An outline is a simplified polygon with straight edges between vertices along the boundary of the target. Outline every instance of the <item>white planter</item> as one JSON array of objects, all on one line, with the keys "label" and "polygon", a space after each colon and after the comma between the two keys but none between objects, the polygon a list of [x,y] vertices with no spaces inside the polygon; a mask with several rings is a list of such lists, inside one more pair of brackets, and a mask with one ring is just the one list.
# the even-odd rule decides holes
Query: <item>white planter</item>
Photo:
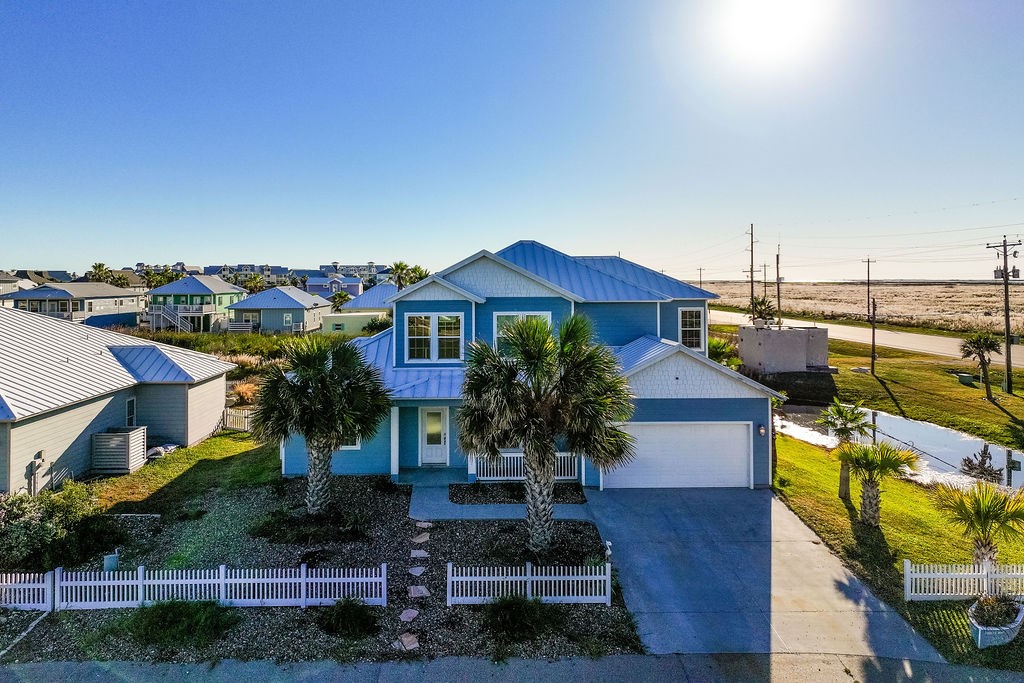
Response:
[{"label": "white planter", "polygon": [[999,627],[988,627],[979,625],[975,622],[974,615],[977,601],[967,610],[972,638],[979,649],[1006,644],[1010,642],[1016,637],[1024,623],[1024,606],[1018,603],[1018,607],[1016,619],[1008,625]]}]

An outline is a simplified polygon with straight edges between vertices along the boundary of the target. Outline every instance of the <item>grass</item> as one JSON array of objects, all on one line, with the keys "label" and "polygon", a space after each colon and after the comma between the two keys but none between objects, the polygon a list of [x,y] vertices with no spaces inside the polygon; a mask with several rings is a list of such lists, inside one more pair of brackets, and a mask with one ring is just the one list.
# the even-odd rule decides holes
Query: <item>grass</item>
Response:
[{"label": "grass", "polygon": [[[907,351],[878,347],[875,375],[851,372],[853,367],[870,367],[870,346],[857,343],[831,339],[829,363],[839,368],[839,374],[805,373],[783,373],[765,378],[765,383],[786,393],[796,403],[829,403],[834,395],[847,404],[863,400],[865,407],[917,420],[930,422],[980,437],[991,442],[1018,449],[1024,448],[1024,398],[1000,393],[999,387],[1003,379],[1002,369],[993,367],[991,371],[995,403],[987,401],[980,381],[971,386],[960,385],[955,372],[977,373],[976,363]],[[1024,371],[1014,371],[1014,386],[1024,387]]]},{"label": "grass", "polygon": [[[926,323],[916,324],[895,324],[878,322],[875,327],[879,330],[924,334],[948,337],[963,338],[967,332],[946,329],[930,326]],[[850,316],[830,314],[812,315],[801,313],[790,313],[784,311],[782,315],[784,319],[790,319],[800,321],[834,323],[853,327],[870,328],[870,323],[863,319]],[[735,313],[749,314],[747,308],[722,304],[710,304],[709,309]]]},{"label": "grass", "polygon": [[[971,542],[956,531],[932,504],[927,489],[909,481],[891,480],[883,484],[881,528],[873,529],[859,524],[855,507],[837,498],[839,463],[822,449],[784,436],[778,436],[778,464],[775,487],[780,498],[810,527],[818,534],[829,548],[881,598],[897,611],[951,662],[1024,671],[1024,639],[1019,639],[1008,645],[979,651],[971,641],[966,615],[969,601],[907,602],[903,599],[902,563],[905,558],[918,563],[970,563],[972,556]],[[1000,561],[1006,563],[1024,563],[1024,540],[1000,543]],[[853,481],[851,493],[854,501],[859,501],[859,482]]]},{"label": "grass", "polygon": [[180,449],[128,475],[104,480],[95,483],[95,491],[101,510],[114,513],[179,513],[184,509],[189,509],[186,503],[215,488],[230,489],[271,484],[280,479],[279,454],[274,446],[259,446],[246,434],[225,432],[193,447]]}]

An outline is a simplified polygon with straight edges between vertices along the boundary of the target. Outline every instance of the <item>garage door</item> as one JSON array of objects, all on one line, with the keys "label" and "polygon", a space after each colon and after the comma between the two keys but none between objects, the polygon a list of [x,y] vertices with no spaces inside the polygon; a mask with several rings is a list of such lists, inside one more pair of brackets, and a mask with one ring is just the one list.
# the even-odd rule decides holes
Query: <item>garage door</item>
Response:
[{"label": "garage door", "polygon": [[673,488],[696,487],[749,487],[750,467],[750,424],[692,423],[630,423],[624,428],[636,437],[636,457],[630,464],[604,473],[604,488]]}]

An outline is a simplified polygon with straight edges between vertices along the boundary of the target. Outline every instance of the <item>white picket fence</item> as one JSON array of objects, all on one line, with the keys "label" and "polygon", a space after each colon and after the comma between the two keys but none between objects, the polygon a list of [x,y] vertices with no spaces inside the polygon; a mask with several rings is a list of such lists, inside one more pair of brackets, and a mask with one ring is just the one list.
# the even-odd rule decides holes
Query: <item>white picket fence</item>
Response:
[{"label": "white picket fence", "polygon": [[[526,476],[525,455],[521,452],[502,453],[501,460],[492,460],[488,458],[480,457],[476,458],[476,477],[478,481],[524,481]],[[580,457],[571,453],[556,452],[555,476],[556,480],[578,480]]]},{"label": "white picket fence", "polygon": [[224,410],[223,419],[223,429],[235,431],[249,432],[251,428],[251,418],[252,410],[246,409],[233,409],[229,408]]},{"label": "white picket fence", "polygon": [[530,598],[537,598],[546,603],[592,603],[610,605],[612,592],[612,572],[610,563],[596,566],[568,567],[557,566],[537,567],[528,562],[524,567],[458,567],[448,562],[447,569],[447,605],[466,604],[483,604],[508,595],[520,595]]},{"label": "white picket fence", "polygon": [[304,564],[297,568],[230,569],[223,565],[216,569],[146,570],[143,566],[134,571],[94,572],[64,572],[61,567],[45,574],[21,575],[0,575],[0,606],[12,609],[75,610],[137,607],[167,600],[216,601],[225,606],[244,607],[295,606],[301,607],[330,605],[343,598],[356,598],[369,605],[387,606],[387,564],[372,568],[307,568]]},{"label": "white picket fence", "polygon": [[969,599],[984,594],[994,594],[1024,597],[1024,565],[969,565],[913,564],[908,560],[904,560],[904,584],[905,600],[912,601]]}]

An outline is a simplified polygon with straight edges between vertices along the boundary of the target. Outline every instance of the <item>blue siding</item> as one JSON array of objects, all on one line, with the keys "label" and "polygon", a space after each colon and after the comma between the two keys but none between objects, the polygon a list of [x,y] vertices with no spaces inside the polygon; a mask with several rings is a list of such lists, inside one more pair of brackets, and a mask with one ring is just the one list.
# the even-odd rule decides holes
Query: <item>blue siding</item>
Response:
[{"label": "blue siding", "polygon": [[[771,482],[771,418],[770,401],[767,397],[741,399],[635,399],[636,410],[631,421],[640,422],[667,422],[671,421],[686,422],[752,422],[754,431],[753,438],[754,486],[768,486]],[[770,430],[763,438],[756,432],[761,424]]]},{"label": "blue siding", "polygon": [[591,319],[598,340],[611,346],[622,346],[645,334],[657,335],[658,331],[657,318],[657,302],[648,303],[582,303],[576,305],[576,312],[585,315]]},{"label": "blue siding", "polygon": [[134,327],[138,325],[138,313],[121,313],[119,314],[93,315],[88,317],[83,320],[84,324],[94,327],[101,328],[106,328],[118,326],[130,327]]},{"label": "blue siding", "polygon": [[659,304],[660,308],[661,331],[659,337],[678,342],[679,340],[679,314],[678,312],[680,308],[696,308],[704,310],[705,340],[707,337],[707,317],[706,302],[701,300],[678,300]]},{"label": "blue siding", "polygon": [[399,453],[400,467],[407,468],[413,468],[418,466],[419,436],[419,420],[417,407],[400,407],[399,414],[400,423],[399,430]]},{"label": "blue siding", "polygon": [[396,367],[454,367],[461,366],[463,362],[447,363],[405,363],[405,322],[406,314],[425,313],[463,313],[463,343],[467,344],[472,340],[473,320],[473,302],[464,300],[446,300],[444,301],[397,301],[395,307],[394,329],[396,348]]},{"label": "blue siding", "polygon": [[[332,475],[390,474],[390,418],[386,418],[380,425],[377,432],[371,439],[363,441],[359,449],[337,451],[332,455],[331,468]],[[300,435],[294,435],[285,441],[285,452],[283,470],[284,476],[305,476],[308,471],[308,459],[305,440]]]},{"label": "blue siding", "polygon": [[567,300],[560,297],[491,297],[485,303],[476,305],[477,317],[476,338],[484,341],[488,344],[494,344],[494,313],[533,312],[550,312],[552,324],[556,330],[562,320],[570,315],[573,305]]},{"label": "blue siding", "polygon": [[[259,331],[264,332],[292,332],[292,326],[285,326],[283,322],[283,316],[290,313],[292,316],[292,323],[300,323],[305,321],[305,309],[299,308],[294,309],[265,309],[259,310],[260,318]],[[254,309],[232,309],[234,313],[234,319],[237,323],[242,321],[243,312],[250,312]]]}]

